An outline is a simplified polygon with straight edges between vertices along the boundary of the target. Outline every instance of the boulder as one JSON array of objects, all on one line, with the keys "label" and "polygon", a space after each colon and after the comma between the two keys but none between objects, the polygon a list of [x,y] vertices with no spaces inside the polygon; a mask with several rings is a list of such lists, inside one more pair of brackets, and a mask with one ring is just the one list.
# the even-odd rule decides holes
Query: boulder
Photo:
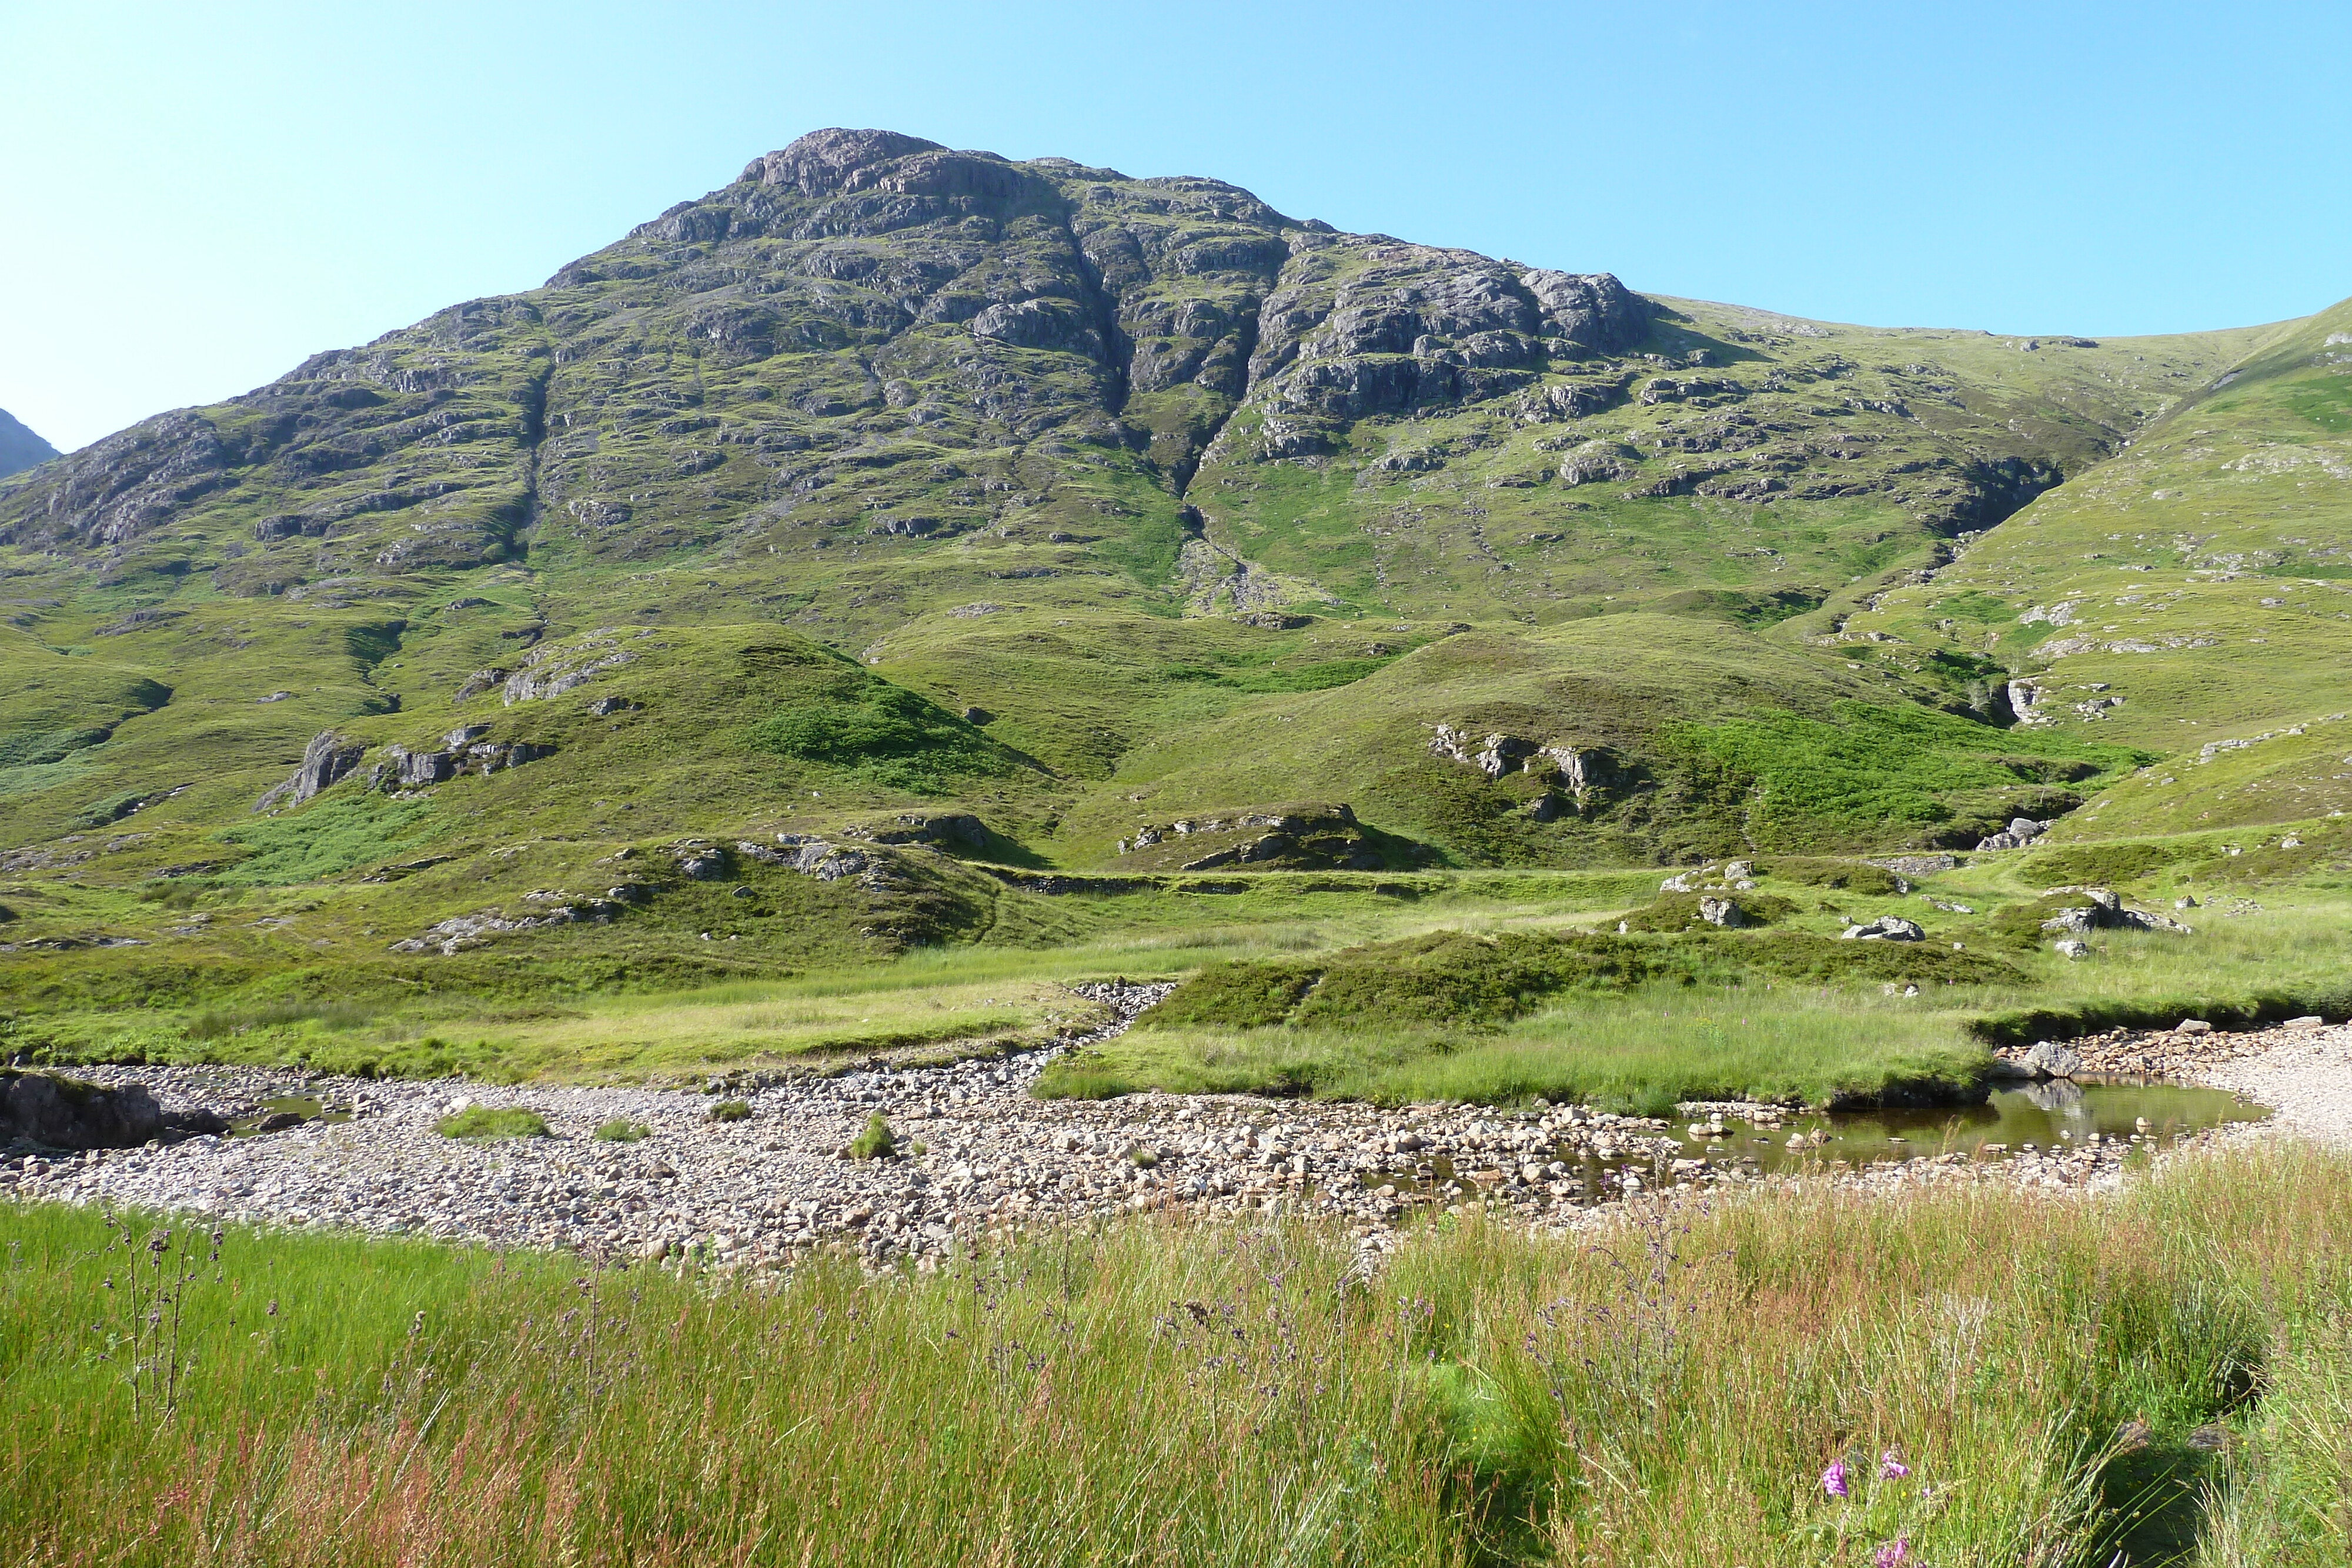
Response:
[{"label": "boulder", "polygon": [[1889,915],[1882,916],[1872,922],[1849,927],[1842,933],[1842,938],[1852,940],[1878,940],[1913,942],[1924,940],[1926,935],[1923,928],[1915,923],[1902,917]]},{"label": "boulder", "polygon": [[141,1085],[111,1089],[53,1073],[0,1068],[0,1136],[56,1148],[80,1149],[136,1146],[164,1134],[166,1120],[150,1091]]},{"label": "boulder", "polygon": [[2073,1079],[2085,1069],[2081,1057],[2063,1044],[2045,1040],[2037,1042],[2023,1055],[2023,1064],[2039,1079]]},{"label": "boulder", "polygon": [[1699,912],[1701,919],[1709,925],[1727,928],[1737,928],[1746,924],[1745,914],[1737,903],[1729,899],[1711,896],[1702,896],[1699,901]]}]

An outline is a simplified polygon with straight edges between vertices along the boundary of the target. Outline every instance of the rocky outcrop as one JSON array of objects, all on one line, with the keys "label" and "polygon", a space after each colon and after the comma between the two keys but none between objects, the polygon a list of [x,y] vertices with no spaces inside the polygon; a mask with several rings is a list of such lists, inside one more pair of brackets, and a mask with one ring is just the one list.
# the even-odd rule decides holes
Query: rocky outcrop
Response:
[{"label": "rocky outcrop", "polygon": [[350,741],[331,730],[317,735],[307,746],[302,761],[291,777],[260,797],[253,810],[263,812],[279,806],[299,807],[348,774],[355,768],[366,751],[362,745]]},{"label": "rocky outcrop", "polygon": [[1118,842],[1117,852],[1143,867],[1189,872],[1239,867],[1265,870],[1376,870],[1384,868],[1387,859],[1360,825],[1348,804],[1217,812],[1142,826]]},{"label": "rocky outcrop", "polygon": [[[505,678],[500,689],[504,706],[545,699],[569,692],[606,672],[635,662],[636,654],[618,645],[622,632],[605,629],[567,644],[551,644],[535,649],[522,662],[523,667]],[[641,637],[650,633],[642,630],[634,635]]]},{"label": "rocky outcrop", "polygon": [[1739,904],[1733,899],[1704,894],[1699,901],[1699,916],[1706,924],[1725,928],[1738,928],[1747,924],[1746,915]]},{"label": "rocky outcrop", "polygon": [[1920,925],[1903,917],[1890,915],[1881,916],[1871,922],[1849,926],[1841,933],[1843,938],[1852,940],[1868,940],[1917,942],[1925,939],[1926,933]]},{"label": "rocky outcrop", "polygon": [[1625,288],[1614,276],[1607,274],[1574,275],[1550,270],[1533,270],[1523,275],[1520,281],[1539,304],[1546,327],[1557,340],[1556,350],[1573,355],[1622,353],[1635,347],[1648,332],[1653,308],[1647,300]]},{"label": "rocky outcrop", "polygon": [[165,1134],[165,1118],[152,1094],[142,1086],[110,1089],[51,1073],[0,1068],[0,1142],[17,1141],[53,1148],[78,1149],[134,1146]]},{"label": "rocky outcrop", "polygon": [[2084,1059],[2067,1045],[2044,1039],[2021,1052],[2004,1052],[1995,1056],[1990,1072],[1993,1077],[2042,1081],[2070,1080],[2087,1071]]},{"label": "rocky outcrop", "polygon": [[1975,847],[1980,851],[1994,851],[2022,847],[2046,832],[2052,824],[2047,821],[2020,817],[2012,820],[2005,830],[1982,839]]},{"label": "rocky outcrop", "polygon": [[553,755],[555,747],[536,742],[486,740],[491,727],[484,723],[458,727],[443,737],[440,748],[413,750],[397,745],[386,748],[386,761],[376,769],[375,781],[379,787],[404,789],[421,788],[446,781],[470,772],[484,776]]},{"label": "rocky outcrop", "polygon": [[519,916],[494,910],[451,917],[436,924],[418,936],[390,943],[390,951],[407,954],[436,953],[448,956],[486,944],[495,936],[551,928],[578,924],[608,924],[625,913],[623,902],[616,898],[580,898],[556,892],[535,892],[526,895],[526,902],[545,904],[545,909]]},{"label": "rocky outcrop", "polygon": [[2062,910],[2041,924],[2042,932],[2063,937],[2078,937],[2101,929],[2136,929],[2192,935],[2192,928],[2166,915],[2126,907],[2120,896],[2110,889],[2069,887],[2050,890],[2044,896],[2077,894],[2085,902]]},{"label": "rocky outcrop", "polygon": [[1591,809],[1610,788],[1624,783],[1627,769],[1609,748],[1562,742],[1541,743],[1501,732],[1476,733],[1467,727],[1438,723],[1427,746],[1432,755],[1475,768],[1492,781],[1518,771],[1537,775],[1549,786],[1568,792],[1580,812]]}]

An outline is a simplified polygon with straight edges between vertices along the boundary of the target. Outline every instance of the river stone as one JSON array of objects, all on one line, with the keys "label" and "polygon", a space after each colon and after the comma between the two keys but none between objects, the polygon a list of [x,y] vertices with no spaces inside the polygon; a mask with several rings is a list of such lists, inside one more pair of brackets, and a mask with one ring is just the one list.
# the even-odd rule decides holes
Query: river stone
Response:
[{"label": "river stone", "polygon": [[2071,1079],[2084,1070],[2084,1065],[2081,1057],[2063,1044],[2046,1040],[2036,1042],[2024,1056],[2024,1064],[2034,1071],[2037,1077]]}]

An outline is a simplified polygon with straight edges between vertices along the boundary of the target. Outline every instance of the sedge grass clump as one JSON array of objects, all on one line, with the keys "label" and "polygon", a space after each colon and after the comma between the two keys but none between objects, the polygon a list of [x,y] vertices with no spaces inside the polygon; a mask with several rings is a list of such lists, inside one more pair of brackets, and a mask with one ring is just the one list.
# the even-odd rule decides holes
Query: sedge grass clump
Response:
[{"label": "sedge grass clump", "polygon": [[597,1141],[618,1143],[633,1143],[641,1141],[650,1135],[651,1128],[646,1124],[624,1118],[613,1118],[601,1123],[594,1130],[593,1136]]},{"label": "sedge grass clump", "polygon": [[474,1105],[442,1118],[436,1124],[438,1132],[446,1138],[473,1141],[492,1141],[523,1138],[543,1138],[552,1135],[542,1115],[524,1108]]},{"label": "sedge grass clump", "polygon": [[866,1125],[848,1146],[851,1157],[862,1160],[889,1157],[898,1152],[898,1139],[881,1113],[877,1112],[870,1114]]},{"label": "sedge grass clump", "polygon": [[728,1100],[713,1104],[706,1113],[706,1120],[712,1123],[730,1123],[747,1120],[752,1114],[749,1103],[740,1100]]}]

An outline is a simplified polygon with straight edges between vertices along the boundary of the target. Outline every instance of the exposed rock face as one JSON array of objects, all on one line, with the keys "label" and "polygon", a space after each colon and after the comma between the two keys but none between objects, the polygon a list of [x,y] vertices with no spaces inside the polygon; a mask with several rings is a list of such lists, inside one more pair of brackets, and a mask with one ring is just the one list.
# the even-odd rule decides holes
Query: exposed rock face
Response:
[{"label": "exposed rock face", "polygon": [[[1475,768],[1492,780],[1520,771],[1543,777],[1548,785],[1568,791],[1580,811],[1590,810],[1607,789],[1623,783],[1625,772],[1614,755],[1606,748],[1565,743],[1542,744],[1500,732],[1475,736],[1463,727],[1439,723],[1427,747],[1433,755]],[[1538,820],[1549,821],[1558,811],[1555,806],[1550,816],[1538,812]]]},{"label": "exposed rock face", "polygon": [[1628,290],[1610,274],[1573,275],[1549,270],[1534,270],[1524,275],[1520,280],[1540,305],[1548,327],[1570,348],[1586,354],[1624,352],[1638,344],[1647,330],[1653,309],[1648,301]]},{"label": "exposed rock face", "polygon": [[164,1115],[151,1092],[143,1087],[109,1089],[49,1073],[0,1068],[0,1141],[16,1140],[58,1148],[131,1147],[164,1134]]},{"label": "exposed rock face", "polygon": [[258,812],[281,805],[299,807],[352,771],[364,754],[365,747],[351,742],[331,730],[316,736],[307,746],[301,764],[290,778],[263,795],[253,809]]},{"label": "exposed rock face", "polygon": [[2061,1043],[2045,1040],[2037,1042],[2023,1055],[2022,1065],[2036,1077],[2046,1079],[2070,1079],[2084,1071],[2084,1061],[2073,1050]]},{"label": "exposed rock face", "polygon": [[1361,827],[1349,804],[1302,806],[1210,814],[1139,827],[1131,837],[1118,841],[1118,852],[1147,869],[1198,871],[1234,867],[1271,870],[1380,870],[1386,859]]},{"label": "exposed rock face", "polygon": [[617,645],[622,633],[610,630],[594,632],[564,645],[550,645],[536,649],[523,662],[524,667],[505,677],[500,690],[504,705],[541,700],[567,693],[610,671],[635,663],[635,653]]}]

